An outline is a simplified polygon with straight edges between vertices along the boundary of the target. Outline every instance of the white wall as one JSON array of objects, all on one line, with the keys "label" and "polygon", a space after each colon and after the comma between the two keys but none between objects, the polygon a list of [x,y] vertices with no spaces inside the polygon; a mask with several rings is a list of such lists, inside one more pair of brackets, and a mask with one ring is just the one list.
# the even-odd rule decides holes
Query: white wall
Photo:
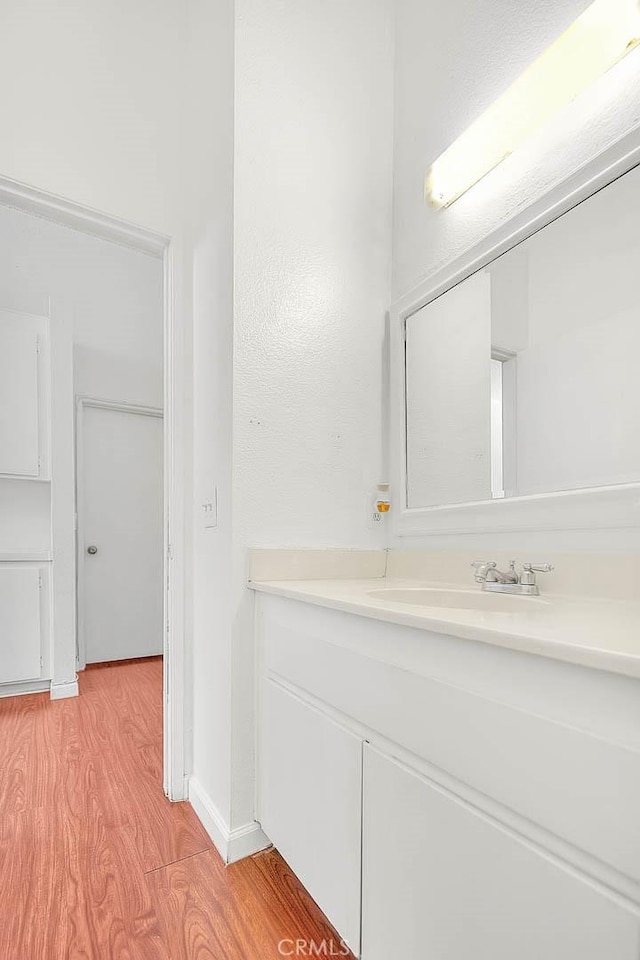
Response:
[{"label": "white wall", "polygon": [[381,535],[366,526],[364,500],[381,478],[382,359],[390,277],[393,64],[393,25],[391,0],[311,0],[302,4],[293,0],[237,0],[235,245],[236,301],[234,352],[234,531],[236,576],[234,654],[234,757],[245,776],[234,795],[232,822],[242,822],[251,807],[253,754],[252,601],[243,587],[247,546],[371,546],[381,542]]},{"label": "white wall", "polygon": [[247,532],[265,545],[367,546],[377,541],[364,522],[363,497],[380,479],[381,361],[390,276],[392,80],[392,4],[387,0],[315,0],[305,3],[238,0],[236,115],[236,230],[235,417],[237,454],[234,479]]},{"label": "white wall", "polygon": [[484,238],[491,231],[640,123],[640,51],[636,50],[450,208],[436,211],[424,202],[424,174],[429,165],[588,5],[588,0],[557,0],[553,3],[534,3],[523,0],[459,0],[455,3],[426,3],[422,0],[397,0],[397,33],[394,195],[394,299],[408,292],[425,276]]},{"label": "white wall", "polygon": [[7,207],[0,207],[0,305],[38,315],[49,315],[49,302],[62,303],[71,310],[73,319],[74,392],[107,399],[135,402],[162,407],[163,401],[163,278],[162,261],[140,252]]},{"label": "white wall", "polygon": [[80,4],[65,0],[54,5],[44,0],[26,0],[4,5],[0,50],[0,86],[12,94],[3,98],[0,116],[4,133],[0,145],[0,170],[2,174],[152,228],[173,233],[181,222],[180,207],[183,202],[181,179],[185,166],[183,134],[186,130],[184,77],[188,59],[188,4],[171,0],[112,0],[107,4],[94,0]]},{"label": "white wall", "polygon": [[[193,229],[194,261],[193,310],[194,324],[194,447],[193,506],[194,540],[193,605],[187,616],[193,618],[193,747],[192,772],[227,827],[231,823],[232,748],[231,681],[232,635],[236,586],[232,566],[232,486],[231,482],[233,375],[233,217],[234,3],[199,0],[193,4],[192,66],[194,123],[199,127],[199,151],[192,159],[195,179],[202,189],[200,203],[194,205]],[[218,526],[208,529],[203,528],[201,504],[213,496],[217,487]]]}]

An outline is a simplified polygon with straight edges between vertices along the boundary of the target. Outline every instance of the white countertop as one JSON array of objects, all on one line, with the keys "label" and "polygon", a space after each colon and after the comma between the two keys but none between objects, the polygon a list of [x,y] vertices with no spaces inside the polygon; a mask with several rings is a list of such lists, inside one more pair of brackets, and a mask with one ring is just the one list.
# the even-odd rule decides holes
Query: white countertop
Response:
[{"label": "white countertop", "polygon": [[310,603],[392,623],[415,627],[450,636],[487,643],[529,653],[640,678],[640,602],[618,601],[543,594],[540,598],[508,597],[508,611],[488,609],[475,610],[410,604],[371,595],[385,589],[411,590],[417,588],[458,591],[463,600],[478,601],[480,606],[487,597],[487,607],[499,605],[493,602],[494,594],[482,594],[479,586],[468,588],[455,584],[378,578],[374,579],[250,581],[249,586],[256,591]]}]

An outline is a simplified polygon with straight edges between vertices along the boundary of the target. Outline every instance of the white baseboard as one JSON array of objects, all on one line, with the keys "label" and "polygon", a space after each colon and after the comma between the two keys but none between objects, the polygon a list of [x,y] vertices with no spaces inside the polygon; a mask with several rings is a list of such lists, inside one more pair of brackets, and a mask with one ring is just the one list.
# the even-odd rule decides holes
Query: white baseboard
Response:
[{"label": "white baseboard", "polygon": [[73,680],[59,683],[51,682],[50,689],[50,698],[53,700],[75,697],[79,696],[79,689],[77,677]]},{"label": "white baseboard", "polygon": [[270,846],[271,842],[263,832],[258,822],[253,821],[233,829],[229,828],[196,778],[189,778],[189,800],[194,810],[225,863],[232,863],[254,854]]},{"label": "white baseboard", "polygon": [[35,693],[48,692],[50,688],[50,680],[31,680],[0,684],[0,698],[26,695]]}]

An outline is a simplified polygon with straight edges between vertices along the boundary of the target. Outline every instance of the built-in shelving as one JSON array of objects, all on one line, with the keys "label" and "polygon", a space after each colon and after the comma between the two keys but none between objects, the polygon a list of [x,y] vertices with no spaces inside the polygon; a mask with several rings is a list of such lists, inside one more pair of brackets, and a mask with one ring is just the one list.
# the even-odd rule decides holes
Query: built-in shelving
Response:
[{"label": "built-in shelving", "polygon": [[16,683],[28,689],[51,678],[51,629],[50,614],[52,551],[51,425],[52,421],[50,324],[49,318],[0,309],[0,633],[2,640],[0,663],[0,690],[15,691]]}]

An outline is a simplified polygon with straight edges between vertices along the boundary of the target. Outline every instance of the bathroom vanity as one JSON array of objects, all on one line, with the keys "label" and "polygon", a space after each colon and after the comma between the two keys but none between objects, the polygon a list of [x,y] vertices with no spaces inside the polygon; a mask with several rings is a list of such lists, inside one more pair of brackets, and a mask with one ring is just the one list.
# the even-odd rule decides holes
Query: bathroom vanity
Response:
[{"label": "bathroom vanity", "polygon": [[539,598],[497,596],[481,592],[478,585],[401,579],[392,575],[352,580],[279,580],[255,582],[258,643],[258,820],[354,953],[366,960],[542,960],[638,960],[640,939],[640,604],[627,600],[601,601],[543,593]]},{"label": "bathroom vanity", "polygon": [[[389,494],[384,562],[365,557],[366,572],[333,557],[310,573],[303,558],[288,564],[273,557],[251,572],[257,603],[258,667],[258,820],[357,956],[379,960],[639,960],[640,942],[640,448],[636,442],[640,402],[637,270],[640,242],[637,212],[640,154],[637,147],[618,164],[587,166],[554,192],[419,284],[390,308]],[[517,571],[504,552],[517,545]]]}]

